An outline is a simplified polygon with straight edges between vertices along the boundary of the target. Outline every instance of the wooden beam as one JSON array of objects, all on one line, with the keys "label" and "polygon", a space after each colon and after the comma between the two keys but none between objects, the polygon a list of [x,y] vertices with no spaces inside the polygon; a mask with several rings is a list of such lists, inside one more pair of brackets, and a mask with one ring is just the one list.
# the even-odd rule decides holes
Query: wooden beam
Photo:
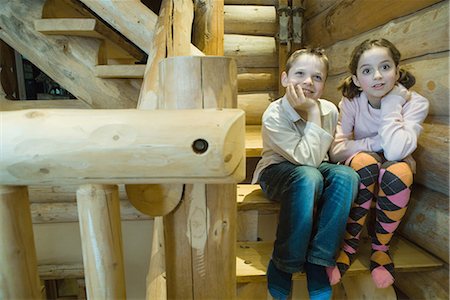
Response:
[{"label": "wooden beam", "polygon": [[142,64],[136,64],[124,65],[99,65],[95,66],[94,73],[97,77],[102,78],[143,78],[146,66]]},{"label": "wooden beam", "polygon": [[40,299],[40,283],[37,268],[37,263],[32,225],[29,204],[28,194],[26,186],[18,186],[16,187],[0,185],[0,259],[2,266],[0,269],[0,288],[2,298],[9,299]]},{"label": "wooden beam", "polygon": [[195,0],[194,13],[193,42],[201,51],[207,55],[216,55],[223,56],[224,52],[224,5],[223,0],[209,0],[205,1]]},{"label": "wooden beam", "polygon": [[8,111],[30,109],[58,108],[65,109],[90,109],[91,107],[86,103],[82,101],[74,99],[54,100],[0,100],[0,111]]},{"label": "wooden beam", "polygon": [[[245,164],[244,153],[244,112],[237,110],[226,109],[218,110],[162,111],[116,110],[38,110],[2,112],[2,128],[3,154],[0,160],[0,184],[27,185],[50,185],[96,183],[135,183],[186,182],[238,182],[246,177],[242,168]],[[159,128],[150,132],[148,128]]]},{"label": "wooden beam", "polygon": [[238,97],[238,107],[246,112],[246,125],[260,125],[262,116],[267,107],[269,106],[270,102],[277,98],[276,93],[277,92],[273,91],[272,92],[262,93],[241,93]]},{"label": "wooden beam", "polygon": [[274,37],[254,36],[230,34],[224,34],[224,56],[235,58],[238,68],[243,67],[278,67],[278,63],[276,41]]},{"label": "wooden beam", "polygon": [[[381,25],[385,24],[394,19],[402,17],[442,1],[443,0],[428,0],[416,1],[402,0],[398,1],[384,0],[375,1],[371,0],[360,0],[352,1],[340,0],[326,10],[314,17],[308,20],[305,25],[306,33],[306,44],[327,47],[339,41],[344,40],[375,28]],[[353,25],[358,23],[358,27]]]}]

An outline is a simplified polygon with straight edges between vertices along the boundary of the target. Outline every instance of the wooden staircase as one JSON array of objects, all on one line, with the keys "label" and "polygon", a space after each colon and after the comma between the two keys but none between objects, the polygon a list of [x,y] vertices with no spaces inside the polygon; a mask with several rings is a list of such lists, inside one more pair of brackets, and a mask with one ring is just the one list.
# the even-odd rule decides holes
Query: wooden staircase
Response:
[{"label": "wooden staircase", "polygon": [[[68,67],[54,66],[54,62],[43,63],[46,59],[36,57],[37,65],[92,108],[124,108],[135,107],[145,69],[144,61],[147,50],[142,39],[149,41],[149,36],[129,35],[133,31],[126,26],[142,29],[155,24],[155,15],[148,11],[142,13],[150,19],[149,24],[120,22],[120,16],[112,16],[98,7],[96,1],[85,0],[81,1],[99,16],[112,24],[107,26],[86,9],[82,9],[72,0],[46,2],[43,19],[35,20],[24,11],[22,22],[28,30],[24,42],[15,42],[19,37],[4,33],[0,37],[17,46],[17,50],[33,60],[36,49],[27,48],[27,40],[44,40],[38,43],[46,58],[53,55],[56,61],[63,61]],[[238,70],[238,107],[246,111],[246,156],[258,160],[261,154],[260,122],[262,114],[272,99],[276,99],[278,94],[278,57],[275,36],[277,29],[275,8],[272,0],[258,0],[248,1],[226,0],[224,9],[225,29],[224,43],[225,55],[236,59]],[[273,240],[258,241],[258,221],[261,214],[277,214],[280,206],[266,198],[258,186],[243,184],[238,186],[238,219],[237,267],[238,299],[261,299],[266,297],[265,278],[265,269],[271,254]],[[351,299],[375,295],[379,297],[393,298],[392,290],[380,292],[373,289],[368,280],[368,248],[364,246],[358,258],[349,271],[348,277],[352,278],[336,289],[336,294]],[[393,255],[398,273],[441,267],[442,262],[403,239],[398,239],[393,246]],[[74,203],[60,203],[58,214],[58,203],[51,204],[51,210],[43,204],[32,205],[33,220],[36,223],[56,222],[62,215],[66,216],[65,222],[78,220]],[[79,277],[83,275],[82,264],[61,266],[40,266],[40,273],[43,278]],[[122,189],[122,219],[149,219],[130,206]],[[293,298],[302,299],[305,295],[304,275],[295,275],[296,283]],[[62,7],[67,14],[56,18],[52,13],[51,5]],[[72,74],[72,69],[86,75],[81,80]],[[32,5],[37,6],[46,1],[36,0]],[[125,36],[120,32],[120,28],[127,28]],[[241,26],[251,21],[252,26]],[[74,105],[68,102],[67,107]],[[135,16],[139,20],[146,19]],[[71,216],[69,211],[75,211]]]}]

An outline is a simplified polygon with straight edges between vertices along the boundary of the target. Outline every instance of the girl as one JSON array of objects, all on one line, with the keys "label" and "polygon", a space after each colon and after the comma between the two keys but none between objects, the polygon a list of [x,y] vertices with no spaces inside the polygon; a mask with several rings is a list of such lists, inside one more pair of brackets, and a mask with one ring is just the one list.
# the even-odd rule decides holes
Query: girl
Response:
[{"label": "girl", "polygon": [[[253,183],[259,181],[262,189],[270,199],[280,202],[279,222],[272,257],[269,263],[267,272],[268,290],[274,299],[287,299],[292,289],[292,273],[305,271],[310,299],[319,300],[327,300],[331,298],[331,289],[325,267],[335,265],[335,256],[344,235],[346,222],[351,206],[358,192],[359,178],[356,172],[347,166],[328,163],[328,152],[333,139],[338,116],[337,107],[329,101],[320,99],[328,72],[328,60],[321,49],[301,49],[293,53],[287,61],[286,68],[281,77],[281,81],[286,90],[286,95],[271,103],[263,115],[262,124],[263,154],[255,170]],[[314,206],[318,207],[314,215]]]},{"label": "girl", "polygon": [[421,125],[427,115],[429,105],[428,100],[416,93],[407,90],[416,83],[413,75],[399,67],[400,53],[392,43],[385,39],[365,40],[353,50],[349,67],[352,75],[345,80],[339,88],[344,96],[340,103],[340,114],[335,137],[330,152],[331,160],[335,162],[343,162],[355,169],[360,176],[361,182],[358,196],[352,208],[347,222],[345,238],[335,267],[327,268],[330,284],[336,284],[352,263],[357,251],[360,234],[373,199],[376,198],[376,210],[375,231],[372,235],[371,275],[378,288],[386,288],[394,282],[393,272],[394,268],[389,252],[389,244],[393,235],[406,211],[410,196],[410,190],[415,170],[415,162],[411,155],[417,146],[417,141],[422,129]]}]

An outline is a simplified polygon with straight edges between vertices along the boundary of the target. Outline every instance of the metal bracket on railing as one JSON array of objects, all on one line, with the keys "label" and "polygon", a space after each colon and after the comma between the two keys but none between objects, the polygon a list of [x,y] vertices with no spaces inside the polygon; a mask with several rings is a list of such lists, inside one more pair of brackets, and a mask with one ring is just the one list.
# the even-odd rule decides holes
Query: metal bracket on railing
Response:
[{"label": "metal bracket on railing", "polygon": [[302,42],[302,27],[304,11],[305,11],[304,7],[293,7],[292,10],[292,19],[293,39],[293,43],[296,44],[301,44]]},{"label": "metal bracket on railing", "polygon": [[290,39],[289,32],[290,34],[289,25],[289,20],[292,13],[291,8],[285,5],[280,5],[277,11],[279,22],[279,31],[277,35],[277,38],[281,44],[288,44],[288,43]]}]

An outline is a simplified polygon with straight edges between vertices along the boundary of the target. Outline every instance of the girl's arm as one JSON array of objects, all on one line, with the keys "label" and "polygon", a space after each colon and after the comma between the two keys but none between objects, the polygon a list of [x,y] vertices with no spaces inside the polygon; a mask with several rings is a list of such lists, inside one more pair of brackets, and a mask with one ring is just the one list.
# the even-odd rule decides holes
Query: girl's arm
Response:
[{"label": "girl's arm", "polygon": [[390,93],[381,100],[381,125],[378,131],[381,138],[381,143],[386,159],[395,161],[403,159],[412,153],[416,149],[418,138],[422,130],[422,124],[428,113],[429,103],[427,99],[416,93],[411,93],[404,97],[396,93]]},{"label": "girl's arm", "polygon": [[354,138],[354,134],[355,118],[357,110],[356,98],[352,101],[344,97],[339,104],[340,112],[336,130],[335,138],[331,146],[330,153],[330,157],[333,162],[343,162],[355,154],[362,151],[372,151],[377,152],[381,150],[381,139],[379,135],[364,138],[356,140]]},{"label": "girl's arm", "polygon": [[[269,118],[271,119],[263,120],[262,130],[264,131],[263,136],[267,137],[264,141],[271,149],[289,161],[294,164],[318,167],[325,157],[333,140],[333,136],[325,130],[318,126],[312,122],[307,122],[302,136],[294,127],[294,124],[290,124],[288,120],[284,120],[280,118]],[[337,108],[334,113],[337,115]]]}]

